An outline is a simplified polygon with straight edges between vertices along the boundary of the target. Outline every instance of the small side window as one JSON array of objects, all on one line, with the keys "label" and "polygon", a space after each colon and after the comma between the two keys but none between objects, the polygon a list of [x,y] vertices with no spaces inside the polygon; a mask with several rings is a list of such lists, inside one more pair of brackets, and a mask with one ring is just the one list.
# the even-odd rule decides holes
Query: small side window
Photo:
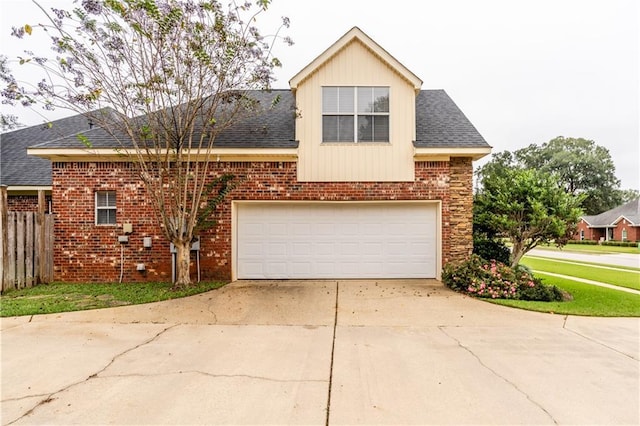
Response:
[{"label": "small side window", "polygon": [[116,225],[116,191],[99,191],[95,193],[95,221],[96,225]]}]

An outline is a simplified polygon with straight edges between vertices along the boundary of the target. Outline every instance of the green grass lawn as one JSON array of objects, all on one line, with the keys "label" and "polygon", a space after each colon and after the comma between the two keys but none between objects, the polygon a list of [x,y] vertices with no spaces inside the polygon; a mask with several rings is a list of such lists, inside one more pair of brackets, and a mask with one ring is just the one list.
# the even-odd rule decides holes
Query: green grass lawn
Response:
[{"label": "green grass lawn", "polygon": [[554,285],[567,291],[573,296],[574,300],[565,302],[540,302],[496,299],[496,300],[484,299],[496,304],[535,311],[559,314],[612,317],[625,317],[640,316],[640,296],[626,292],[577,282],[572,280],[558,278],[539,273],[535,276],[542,278],[545,284]]},{"label": "green grass lawn", "polygon": [[171,284],[165,283],[117,283],[99,284],[95,283],[83,284],[56,283],[39,285],[32,288],[10,291],[0,297],[0,316],[4,317],[65,312],[147,303],[189,296],[218,288],[226,284],[225,282],[201,282],[185,290],[177,291],[170,290]]},{"label": "green grass lawn", "polygon": [[[572,260],[568,263],[553,259],[530,257],[524,257],[520,263],[536,271],[541,271],[582,278],[609,284],[640,290],[640,269],[614,270],[601,268],[581,262],[577,262]],[[608,266],[618,269],[622,269],[612,265]]]},{"label": "green grass lawn", "polygon": [[535,248],[539,249],[557,251],[577,252],[588,253],[598,253],[602,254],[613,253],[619,253],[640,254],[640,249],[636,247],[623,247],[611,246],[597,245],[575,244],[566,244],[561,250],[552,244],[548,245],[540,245]]}]

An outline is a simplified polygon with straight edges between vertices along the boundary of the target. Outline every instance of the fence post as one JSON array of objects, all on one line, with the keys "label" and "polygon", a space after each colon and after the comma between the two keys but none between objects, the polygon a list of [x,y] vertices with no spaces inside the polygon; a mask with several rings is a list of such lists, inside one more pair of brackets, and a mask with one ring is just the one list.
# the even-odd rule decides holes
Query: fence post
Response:
[{"label": "fence post", "polygon": [[7,252],[8,224],[7,215],[8,209],[7,186],[3,185],[0,185],[0,238],[1,242],[0,255],[0,265],[2,268],[2,273],[0,273],[0,292],[4,292],[6,280],[5,275],[7,274],[8,266]]},{"label": "fence post", "polygon": [[45,237],[46,233],[45,218],[46,207],[45,190],[38,190],[38,201],[37,224],[39,225],[38,244],[37,249],[36,247],[38,262],[38,270],[36,271],[38,276],[36,282],[39,283],[48,282],[44,279],[47,275],[47,262],[44,261],[47,254]]},{"label": "fence post", "polygon": [[26,236],[26,220],[27,212],[22,212],[20,211],[15,213],[16,219],[16,234],[15,238],[16,242],[16,289],[23,289],[26,285],[25,262]]}]

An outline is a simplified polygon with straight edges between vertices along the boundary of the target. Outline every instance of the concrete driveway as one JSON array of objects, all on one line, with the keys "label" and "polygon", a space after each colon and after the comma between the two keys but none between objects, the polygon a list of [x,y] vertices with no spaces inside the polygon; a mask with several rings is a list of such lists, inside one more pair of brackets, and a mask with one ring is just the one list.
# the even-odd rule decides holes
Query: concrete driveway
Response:
[{"label": "concrete driveway", "polygon": [[185,299],[138,306],[1,320],[2,379],[2,424],[457,424],[638,424],[640,420],[639,369],[640,319],[570,317],[508,309],[456,294],[431,280],[354,281],[238,281],[218,290]]}]

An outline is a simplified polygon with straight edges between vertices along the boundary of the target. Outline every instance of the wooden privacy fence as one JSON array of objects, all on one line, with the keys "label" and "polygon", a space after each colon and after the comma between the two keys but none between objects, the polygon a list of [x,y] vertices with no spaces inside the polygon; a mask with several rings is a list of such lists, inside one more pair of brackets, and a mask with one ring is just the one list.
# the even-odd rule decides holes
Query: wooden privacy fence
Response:
[{"label": "wooden privacy fence", "polygon": [[30,212],[10,212],[6,210],[6,193],[0,189],[0,200],[2,212],[0,222],[0,235],[2,239],[1,261],[2,269],[0,276],[2,292],[12,289],[20,289],[38,284],[51,282],[53,277],[53,256],[54,216],[49,214]]}]

